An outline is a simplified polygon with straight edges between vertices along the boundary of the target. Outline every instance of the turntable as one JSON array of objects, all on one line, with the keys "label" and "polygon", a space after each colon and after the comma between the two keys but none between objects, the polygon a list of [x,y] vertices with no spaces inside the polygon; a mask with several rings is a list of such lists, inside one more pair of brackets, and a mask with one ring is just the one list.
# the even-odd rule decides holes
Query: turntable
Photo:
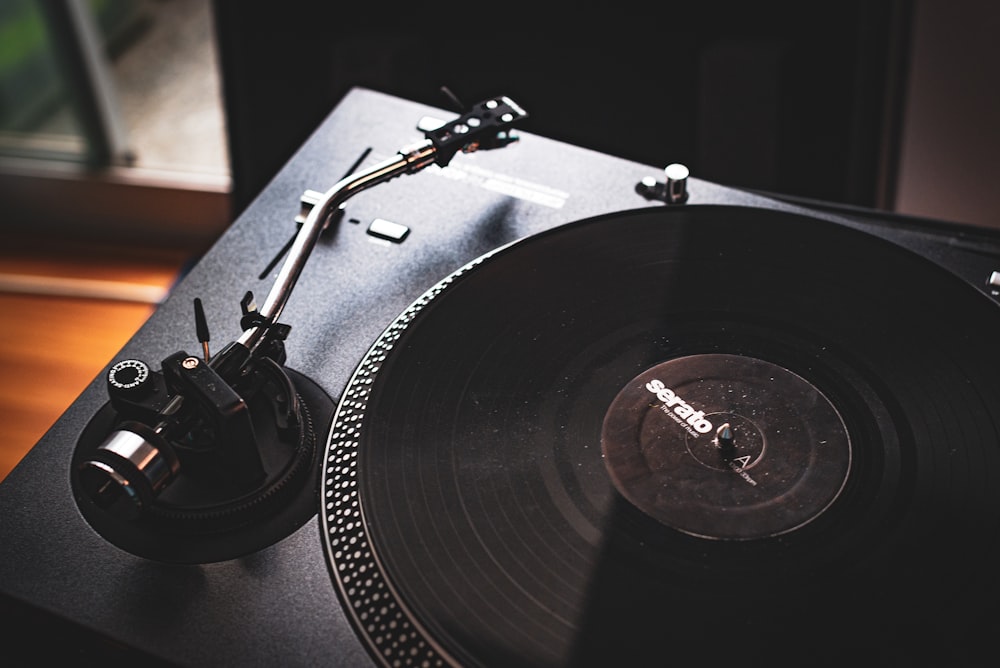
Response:
[{"label": "turntable", "polygon": [[5,634],[24,665],[60,660],[178,665],[520,666],[693,664],[838,665],[849,663],[968,665],[991,653],[1000,587],[994,566],[1000,555],[1000,235],[990,231],[818,203],[793,202],[700,181],[679,164],[657,169],[527,133],[517,134],[521,102],[497,96],[460,115],[356,88],[0,486],[0,586]]}]

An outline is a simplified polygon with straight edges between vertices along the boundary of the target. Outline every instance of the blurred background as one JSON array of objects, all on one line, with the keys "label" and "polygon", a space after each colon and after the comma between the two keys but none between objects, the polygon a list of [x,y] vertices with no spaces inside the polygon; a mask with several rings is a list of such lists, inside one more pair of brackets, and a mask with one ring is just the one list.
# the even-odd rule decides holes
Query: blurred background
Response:
[{"label": "blurred background", "polygon": [[0,478],[4,477],[167,295],[172,284],[227,228],[352,86],[362,86],[447,108],[443,85],[467,103],[500,93],[512,96],[532,113],[522,129],[656,166],[683,161],[696,177],[743,188],[948,221],[959,227],[1000,228],[1000,133],[995,126],[1000,114],[1000,5],[972,0],[842,0],[836,3],[706,1],[548,11],[544,18],[532,6],[483,6],[474,11],[427,5],[403,12],[326,2],[247,3],[236,0],[0,0],[0,326]]}]

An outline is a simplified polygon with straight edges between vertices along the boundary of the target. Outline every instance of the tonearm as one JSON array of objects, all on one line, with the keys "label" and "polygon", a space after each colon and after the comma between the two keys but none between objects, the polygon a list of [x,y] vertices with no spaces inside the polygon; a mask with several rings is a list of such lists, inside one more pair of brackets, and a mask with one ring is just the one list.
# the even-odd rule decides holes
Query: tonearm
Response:
[{"label": "tonearm", "polygon": [[[315,455],[299,453],[307,426],[292,378],[284,367],[284,343],[291,327],[277,322],[314,247],[339,208],[354,194],[404,174],[413,174],[431,165],[446,166],[457,153],[504,147],[518,139],[510,129],[528,114],[506,96],[483,101],[455,119],[425,133],[425,139],[402,150],[393,157],[338,182],[323,194],[301,225],[262,307],[258,311],[249,292],[242,301],[241,335],[209,359],[178,352],[163,360],[160,373],[151,370],[140,360],[124,360],[112,366],[108,378],[110,408],[115,413],[110,432],[78,457],[76,471],[85,504],[126,522],[149,521],[167,531],[205,533],[240,526],[270,511],[260,510],[287,485],[287,476],[303,467],[294,460]],[[276,415],[273,430],[289,454],[276,458],[267,452],[249,404],[261,402],[265,396],[269,415]],[[182,476],[187,480],[161,504],[157,499]]]}]

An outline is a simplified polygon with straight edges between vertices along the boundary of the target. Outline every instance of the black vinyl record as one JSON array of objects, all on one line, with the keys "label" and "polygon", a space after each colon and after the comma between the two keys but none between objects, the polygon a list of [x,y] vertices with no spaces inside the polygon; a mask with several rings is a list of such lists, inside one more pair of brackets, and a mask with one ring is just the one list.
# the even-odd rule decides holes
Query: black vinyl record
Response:
[{"label": "black vinyl record", "polygon": [[1000,537],[1000,308],[971,286],[916,254],[848,227],[796,214],[739,207],[691,206],[645,209],[585,220],[509,245],[465,267],[430,290],[387,329],[362,362],[340,401],[328,446],[321,515],[330,570],[360,635],[384,665],[721,665],[840,665],[857,663],[963,665],[987,650],[998,621]]}]

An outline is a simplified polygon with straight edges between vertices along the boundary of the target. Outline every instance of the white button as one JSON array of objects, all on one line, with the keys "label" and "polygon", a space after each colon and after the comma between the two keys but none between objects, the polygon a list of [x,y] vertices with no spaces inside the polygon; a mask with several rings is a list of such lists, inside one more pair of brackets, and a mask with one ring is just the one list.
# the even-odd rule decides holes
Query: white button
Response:
[{"label": "white button", "polygon": [[375,218],[368,228],[368,233],[374,236],[394,242],[402,242],[409,233],[409,229],[407,226],[380,218]]}]

